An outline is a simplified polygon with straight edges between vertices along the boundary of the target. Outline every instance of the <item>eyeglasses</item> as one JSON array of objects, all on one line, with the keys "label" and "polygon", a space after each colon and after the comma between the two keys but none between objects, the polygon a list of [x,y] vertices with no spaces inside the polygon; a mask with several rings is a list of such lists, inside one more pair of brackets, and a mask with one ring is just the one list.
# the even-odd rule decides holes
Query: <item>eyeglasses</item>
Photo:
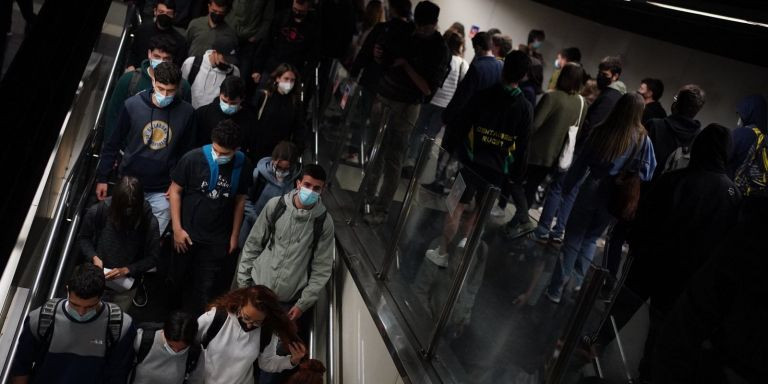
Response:
[{"label": "eyeglasses", "polygon": [[238,316],[243,322],[244,323],[249,326],[261,327],[263,325],[264,319],[258,320],[253,320],[251,319],[247,316],[243,314],[242,309],[240,309],[238,315]]}]

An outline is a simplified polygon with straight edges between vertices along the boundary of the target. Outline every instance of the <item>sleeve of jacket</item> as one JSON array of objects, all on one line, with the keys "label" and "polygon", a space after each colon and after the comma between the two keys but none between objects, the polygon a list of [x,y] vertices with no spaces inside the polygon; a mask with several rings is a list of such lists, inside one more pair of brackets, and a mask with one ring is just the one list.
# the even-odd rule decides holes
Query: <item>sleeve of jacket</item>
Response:
[{"label": "sleeve of jacket", "polygon": [[123,335],[118,343],[113,348],[109,355],[104,372],[105,377],[104,384],[123,384],[127,382],[130,373],[133,365],[135,354],[133,344],[136,334],[136,330],[133,322],[129,320],[128,329]]},{"label": "sleeve of jacket", "polygon": [[262,371],[271,372],[279,372],[293,368],[293,366],[290,361],[291,357],[290,355],[282,356],[277,354],[277,350],[278,338],[276,334],[273,334],[270,342],[258,356],[258,364]]},{"label": "sleeve of jacket", "polygon": [[333,266],[333,257],[335,244],[334,241],[334,229],[333,220],[330,214],[326,217],[324,229],[316,250],[312,263],[310,277],[306,287],[303,290],[299,299],[296,304],[303,313],[314,305],[318,298],[320,290],[324,287],[330,278]]},{"label": "sleeve of jacket", "polygon": [[641,180],[646,181],[650,181],[653,176],[657,166],[656,156],[654,150],[653,144],[648,136],[644,138],[645,142],[644,151],[641,155],[641,159],[640,176]]},{"label": "sleeve of jacket", "polygon": [[262,242],[267,230],[267,217],[273,213],[278,200],[284,196],[278,196],[269,201],[258,217],[247,238],[243,249],[240,262],[238,266],[237,277],[237,283],[238,287],[246,287],[253,284],[252,270],[256,261],[263,251]]},{"label": "sleeve of jacket", "polygon": [[606,105],[605,101],[605,97],[598,97],[588,109],[584,122],[581,128],[578,132],[577,137],[577,145],[580,146],[591,132],[591,131],[595,124],[599,123],[599,121],[595,121],[601,116],[604,116],[603,110]]},{"label": "sleeve of jacket", "polygon": [[371,63],[374,60],[373,55],[374,46],[378,40],[384,25],[383,23],[378,23],[369,33],[364,41],[362,46],[354,60],[353,64],[350,70],[350,74],[354,77],[358,76],[361,70]]},{"label": "sleeve of jacket", "polygon": [[41,346],[39,341],[30,328],[29,319],[29,315],[25,320],[14,359],[12,364],[10,376],[12,377],[19,376],[27,376],[31,374],[36,358],[39,354]]},{"label": "sleeve of jacket", "polygon": [[266,38],[269,31],[270,26],[274,18],[275,10],[275,0],[266,0],[264,8],[262,11],[262,17],[258,28],[254,36],[256,44],[258,44],[265,38]]},{"label": "sleeve of jacket", "polygon": [[[107,107],[106,124],[106,134],[108,135],[115,132],[118,124],[118,119],[120,112],[124,105],[126,98],[127,100],[131,78],[133,75],[132,71],[122,75],[115,86]],[[104,136],[103,140],[108,140],[110,136]]]},{"label": "sleeve of jacket", "polygon": [[270,25],[266,35],[259,47],[254,51],[252,73],[262,73],[265,69],[264,67],[268,58],[272,51],[273,42],[279,30],[278,24],[279,20],[277,13],[269,25]]},{"label": "sleeve of jacket", "polygon": [[477,86],[477,68],[471,64],[463,80],[459,83],[455,92],[452,98],[442,114],[442,119],[445,124],[449,124],[461,111],[468,102],[473,94],[475,94]]},{"label": "sleeve of jacket", "polygon": [[529,103],[526,102],[525,114],[522,117],[519,126],[518,136],[515,143],[514,158],[515,160],[510,171],[510,180],[517,182],[521,182],[525,176],[528,162],[528,148],[533,120],[533,110]]},{"label": "sleeve of jacket", "polygon": [[446,125],[442,146],[445,148],[448,153],[454,153],[463,142],[469,133],[472,126],[472,119],[471,112],[476,111],[475,107],[481,108],[482,103],[478,103],[481,105],[476,105],[475,100],[479,99],[477,94],[472,99],[468,101],[468,108],[466,108],[467,113],[457,113]]},{"label": "sleeve of jacket", "polygon": [[124,100],[123,105],[118,117],[116,126],[102,148],[100,159],[97,168],[96,177],[96,181],[100,183],[105,183],[109,174],[112,169],[118,153],[128,134],[131,125],[130,116],[125,106]]},{"label": "sleeve of jacket", "polygon": [[535,133],[538,129],[542,127],[549,118],[553,110],[553,106],[554,104],[552,100],[551,93],[545,93],[542,97],[538,103],[535,108],[533,123],[531,129],[531,134]]},{"label": "sleeve of jacket", "polygon": [[145,229],[145,234],[143,252],[142,257],[131,264],[127,265],[132,275],[143,273],[151,269],[156,266],[159,257],[160,249],[160,240],[159,225],[157,220],[150,209],[145,209],[145,220],[149,221]]},{"label": "sleeve of jacket", "polygon": [[86,262],[91,262],[93,256],[98,256],[96,249],[96,244],[94,243],[95,227],[95,223],[98,205],[103,203],[97,203],[90,207],[86,212],[79,230],[77,239]]}]

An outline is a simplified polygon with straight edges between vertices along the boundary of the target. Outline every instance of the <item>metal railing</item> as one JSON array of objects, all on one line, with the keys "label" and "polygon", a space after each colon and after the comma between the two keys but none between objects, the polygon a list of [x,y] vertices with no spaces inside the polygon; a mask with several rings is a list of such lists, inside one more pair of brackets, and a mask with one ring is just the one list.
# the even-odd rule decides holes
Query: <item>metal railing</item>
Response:
[{"label": "metal railing", "polygon": [[[91,168],[94,154],[93,149],[98,147],[101,130],[99,129],[110,92],[117,78],[122,73],[120,65],[126,52],[126,40],[135,14],[134,6],[130,5],[127,10],[123,30],[115,59],[109,73],[106,89],[98,108],[95,123],[91,128],[80,153],[65,180],[50,222],[50,230],[45,239],[44,247],[38,259],[39,267],[36,271],[29,292],[24,300],[23,309],[16,318],[5,317],[3,328],[5,332],[13,331],[2,336],[11,338],[10,342],[6,345],[9,349],[0,374],[0,382],[6,382],[10,373],[10,369],[19,341],[22,325],[33,304],[45,299],[54,297],[60,288],[68,253],[72,250],[81,212],[86,201],[85,197],[93,183],[93,176],[85,177]],[[76,97],[62,126],[62,133],[68,128],[74,107],[83,100],[81,89],[88,80],[84,79],[81,84]],[[47,290],[43,287],[46,278],[53,275]],[[51,156],[51,163],[56,156],[58,150],[54,150]],[[62,238],[62,231],[66,227],[66,235]],[[13,320],[17,324],[7,324]],[[44,182],[39,188],[45,188]],[[45,296],[40,295],[45,291]]]}]

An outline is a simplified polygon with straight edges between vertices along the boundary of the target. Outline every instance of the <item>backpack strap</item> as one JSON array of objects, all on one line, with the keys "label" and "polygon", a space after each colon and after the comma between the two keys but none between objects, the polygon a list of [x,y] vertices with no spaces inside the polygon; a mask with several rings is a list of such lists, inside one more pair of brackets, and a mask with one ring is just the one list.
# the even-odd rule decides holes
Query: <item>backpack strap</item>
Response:
[{"label": "backpack strap", "polygon": [[107,355],[120,339],[122,331],[123,321],[123,312],[117,304],[106,302],[103,303],[107,306],[108,313],[106,346]]},{"label": "backpack strap", "polygon": [[267,102],[269,95],[269,94],[266,90],[262,90],[263,96],[261,105],[259,109],[257,117],[257,121],[260,121]]},{"label": "backpack strap", "polygon": [[273,333],[271,327],[266,326],[262,326],[260,332],[261,332],[260,337],[260,346],[259,350],[261,354],[271,342],[271,340]]},{"label": "backpack strap", "polygon": [[141,364],[146,357],[150,351],[154,342],[156,330],[152,329],[143,329],[140,343],[139,348],[137,352],[136,359],[136,365]]},{"label": "backpack strap", "polygon": [[129,97],[132,96],[136,95],[140,90],[138,88],[138,84],[141,79],[142,75],[140,67],[139,69],[134,69],[129,84],[128,91]]},{"label": "backpack strap", "polygon": [[201,341],[201,347],[205,350],[213,338],[215,338],[223,326],[226,320],[228,315],[227,311],[220,309],[216,307],[214,317],[212,322],[206,333]]},{"label": "backpack strap", "polygon": [[187,77],[188,82],[191,86],[193,83],[201,68],[203,57],[202,55],[197,55],[199,56],[195,56],[191,66],[190,71]]},{"label": "backpack strap", "polygon": [[267,215],[267,232],[262,239],[262,250],[267,249],[267,245],[271,250],[274,245],[274,239],[276,228],[276,223],[279,218],[283,215],[287,208],[286,204],[284,200],[284,196],[280,196],[276,205],[271,215]]},{"label": "backpack strap", "polygon": [[[212,192],[215,188],[219,174],[219,166],[213,158],[212,145],[208,144],[201,148],[209,166],[210,175],[207,189],[208,193]],[[235,151],[233,169],[230,182],[230,192],[232,196],[236,195],[241,171],[245,160],[245,155],[240,151]]]},{"label": "backpack strap", "polygon": [[313,233],[313,238],[311,247],[312,251],[312,257],[310,260],[310,268],[311,264],[313,257],[314,259],[314,254],[317,249],[319,241],[323,231],[324,226],[327,216],[327,211],[315,218],[314,222]]},{"label": "backpack strap", "polygon": [[53,333],[55,317],[58,305],[64,300],[62,299],[49,299],[41,308],[39,314],[37,328],[37,335],[39,340],[43,342],[46,347],[45,349],[47,352],[47,347],[50,343]]}]

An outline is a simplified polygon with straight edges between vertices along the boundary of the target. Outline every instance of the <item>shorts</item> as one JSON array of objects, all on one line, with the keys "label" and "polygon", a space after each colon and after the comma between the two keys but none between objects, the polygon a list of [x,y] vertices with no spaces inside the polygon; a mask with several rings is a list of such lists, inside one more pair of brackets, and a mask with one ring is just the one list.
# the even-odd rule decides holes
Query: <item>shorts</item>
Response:
[{"label": "shorts", "polygon": [[476,165],[472,166],[464,166],[459,172],[467,186],[459,201],[463,204],[469,204],[476,196],[480,192],[490,185],[495,186],[500,188],[507,179],[507,175],[492,169]]}]

